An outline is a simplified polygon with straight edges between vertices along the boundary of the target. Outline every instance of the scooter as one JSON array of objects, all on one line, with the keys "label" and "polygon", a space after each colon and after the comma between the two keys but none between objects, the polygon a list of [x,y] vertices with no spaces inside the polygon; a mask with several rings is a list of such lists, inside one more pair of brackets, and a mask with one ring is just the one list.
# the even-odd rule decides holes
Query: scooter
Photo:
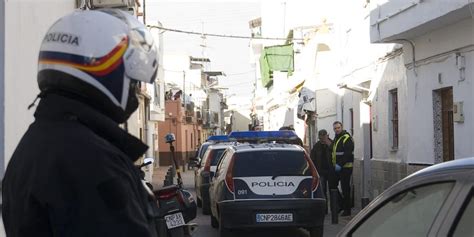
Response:
[{"label": "scooter", "polygon": [[170,144],[170,149],[172,156],[173,163],[177,176],[177,184],[163,187],[159,189],[153,190],[159,206],[157,223],[158,221],[159,236],[177,237],[190,236],[197,226],[195,223],[188,223],[192,220],[196,218],[197,210],[197,205],[195,199],[189,191],[183,189],[183,185],[181,175],[179,171],[175,156],[175,152],[173,144],[175,140],[174,134],[170,133],[165,136],[166,142]]}]

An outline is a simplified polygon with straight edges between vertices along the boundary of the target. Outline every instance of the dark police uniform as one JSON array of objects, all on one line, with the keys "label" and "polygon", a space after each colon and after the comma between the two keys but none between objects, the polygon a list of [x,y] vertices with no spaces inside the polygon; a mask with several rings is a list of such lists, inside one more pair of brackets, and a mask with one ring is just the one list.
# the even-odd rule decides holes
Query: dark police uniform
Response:
[{"label": "dark police uniform", "polygon": [[157,207],[142,185],[139,172],[134,163],[147,149],[146,145],[120,128],[117,123],[83,103],[55,94],[48,94],[39,104],[35,114],[35,120],[21,140],[8,165],[3,182],[3,219],[7,237],[26,236],[58,236],[62,237],[127,236],[157,237],[153,215]]}]

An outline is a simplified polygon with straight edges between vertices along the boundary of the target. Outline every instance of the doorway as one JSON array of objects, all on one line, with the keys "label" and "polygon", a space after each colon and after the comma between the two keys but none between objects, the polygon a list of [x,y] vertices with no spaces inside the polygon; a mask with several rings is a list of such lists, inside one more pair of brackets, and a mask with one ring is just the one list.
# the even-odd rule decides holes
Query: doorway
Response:
[{"label": "doorway", "polygon": [[435,155],[435,159],[436,163],[454,160],[454,135],[453,112],[453,91],[452,87],[448,87],[433,91],[434,127]]}]

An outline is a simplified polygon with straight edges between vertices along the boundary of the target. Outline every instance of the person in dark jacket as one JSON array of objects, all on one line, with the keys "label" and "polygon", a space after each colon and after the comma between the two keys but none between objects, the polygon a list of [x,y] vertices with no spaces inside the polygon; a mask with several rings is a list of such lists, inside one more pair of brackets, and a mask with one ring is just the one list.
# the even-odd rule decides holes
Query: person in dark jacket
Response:
[{"label": "person in dark jacket", "polygon": [[317,170],[320,177],[320,184],[321,182],[323,192],[326,198],[328,197],[328,189],[327,191],[329,173],[333,171],[331,160],[331,153],[330,146],[332,142],[329,138],[327,131],[322,128],[318,133],[319,140],[314,145],[311,151],[310,155],[311,159],[315,165]]},{"label": "person in dark jacket", "polygon": [[341,216],[350,216],[351,214],[352,201],[351,196],[351,189],[350,182],[352,175],[354,156],[354,146],[353,139],[347,131],[343,130],[343,126],[341,122],[337,121],[333,123],[333,128],[335,133],[335,137],[333,141],[332,148],[332,165],[335,172],[333,174],[330,178],[329,183],[331,189],[337,189],[338,184],[341,183],[342,195],[342,204],[343,212]]},{"label": "person in dark jacket", "polygon": [[120,127],[138,107],[138,81],[150,83],[155,80],[158,55],[156,47],[148,30],[128,13],[117,10],[99,10],[95,11],[77,11],[63,17],[50,27],[41,45],[37,77],[41,99],[34,114],[35,119],[22,138],[9,162],[2,184],[3,209],[2,213],[6,235],[10,237],[37,236],[82,237],[126,236],[157,237],[154,217],[157,210],[156,201],[142,183],[139,172],[134,163],[147,150],[147,146]]}]

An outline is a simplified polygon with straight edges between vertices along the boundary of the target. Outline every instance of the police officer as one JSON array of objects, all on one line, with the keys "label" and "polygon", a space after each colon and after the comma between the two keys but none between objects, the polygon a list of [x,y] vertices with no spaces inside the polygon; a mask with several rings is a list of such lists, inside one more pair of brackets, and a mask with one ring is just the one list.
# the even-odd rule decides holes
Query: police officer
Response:
[{"label": "police officer", "polygon": [[3,222],[8,237],[27,236],[67,236],[72,237],[93,236],[126,236],[157,237],[153,215],[157,208],[141,181],[139,172],[134,163],[148,149],[145,144],[119,127],[138,107],[137,94],[140,82],[150,83],[154,81],[159,63],[157,48],[148,30],[131,15],[123,11],[106,9],[95,11],[77,11],[61,18],[50,27],[41,45],[39,56],[37,80],[39,87],[41,100],[34,114],[35,120],[30,126],[17,147],[8,165],[3,182]]},{"label": "police officer", "polygon": [[335,137],[333,141],[332,148],[332,164],[334,168],[334,172],[330,180],[330,189],[336,189],[340,181],[342,192],[342,204],[343,212],[341,216],[350,216],[352,204],[351,199],[351,191],[350,182],[352,174],[354,157],[353,153],[354,149],[354,145],[353,140],[351,136],[347,131],[343,130],[343,126],[341,122],[337,121],[333,123],[333,128],[335,133]]}]

